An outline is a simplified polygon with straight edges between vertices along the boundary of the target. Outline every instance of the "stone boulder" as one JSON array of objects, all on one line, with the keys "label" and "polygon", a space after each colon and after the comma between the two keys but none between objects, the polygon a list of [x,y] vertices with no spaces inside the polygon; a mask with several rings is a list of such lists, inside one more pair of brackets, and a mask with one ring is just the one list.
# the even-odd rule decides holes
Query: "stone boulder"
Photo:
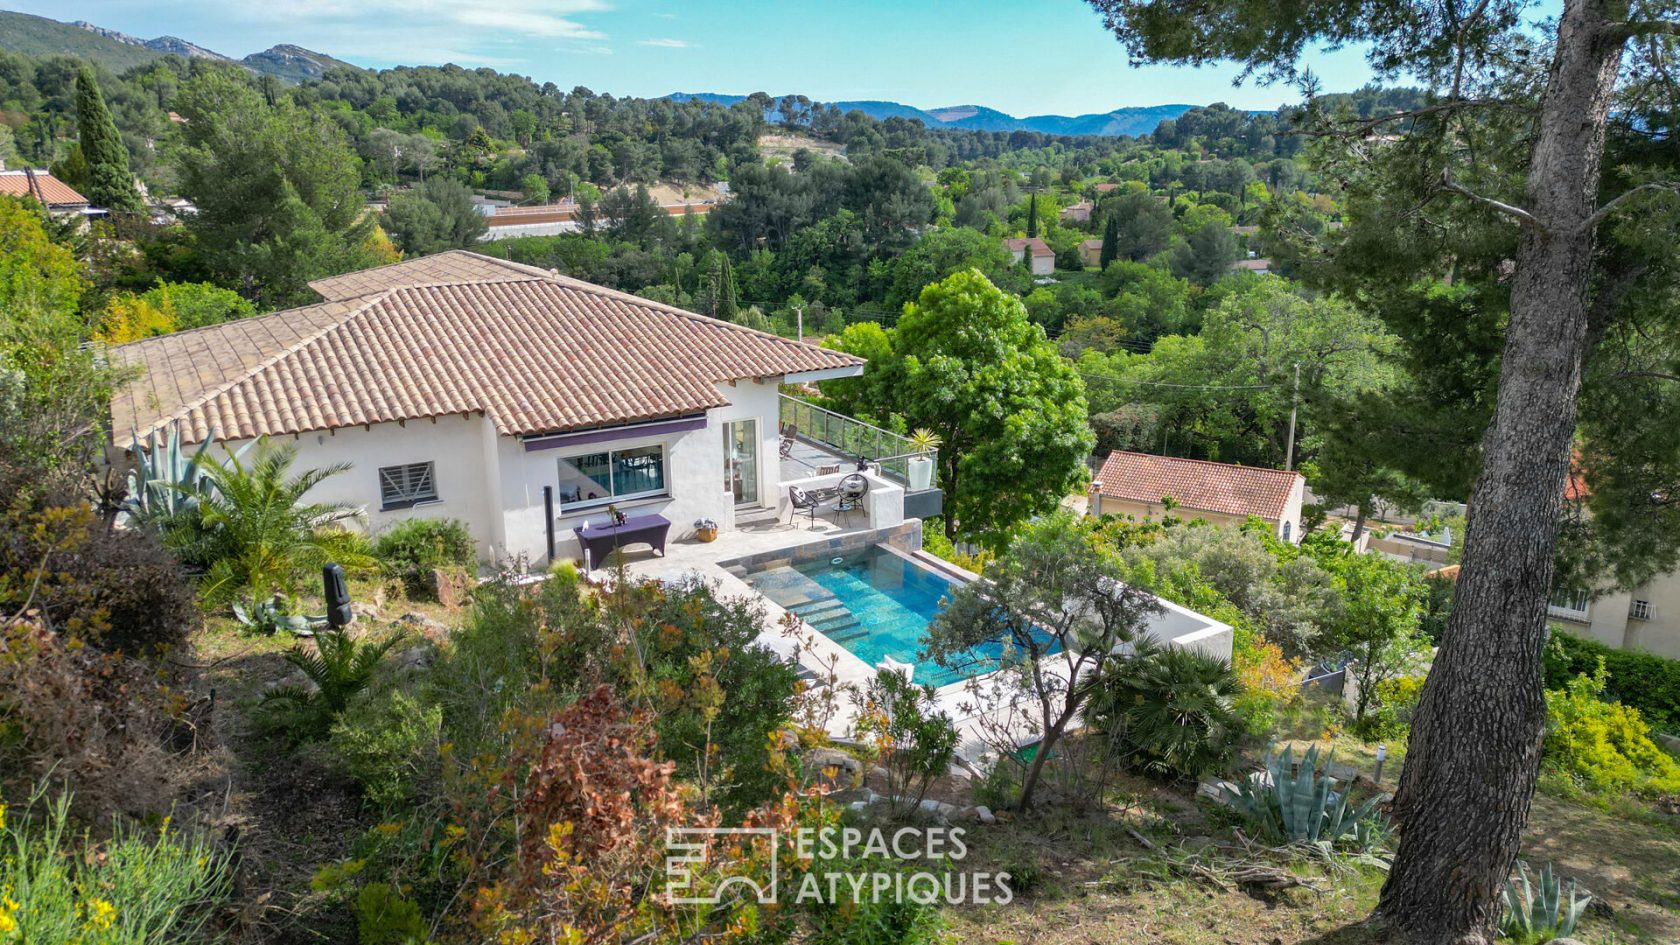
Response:
[{"label": "stone boulder", "polygon": [[831,748],[816,748],[806,753],[803,759],[803,768],[807,782],[824,788],[829,791],[851,790],[863,783],[863,767],[858,759],[842,751]]},{"label": "stone boulder", "polygon": [[394,624],[398,629],[417,635],[433,645],[441,645],[450,635],[450,628],[438,620],[417,612],[408,612],[398,617]]}]

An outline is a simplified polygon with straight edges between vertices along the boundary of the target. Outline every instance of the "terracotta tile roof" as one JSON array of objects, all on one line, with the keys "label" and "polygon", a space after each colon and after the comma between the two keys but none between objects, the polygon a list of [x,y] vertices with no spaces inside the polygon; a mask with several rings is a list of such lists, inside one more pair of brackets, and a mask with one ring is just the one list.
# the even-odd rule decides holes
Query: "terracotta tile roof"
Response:
[{"label": "terracotta tile roof", "polygon": [[1092,238],[1081,241],[1080,245],[1080,249],[1100,249],[1103,242],[1102,238]]},{"label": "terracotta tile roof", "polygon": [[1102,496],[1153,504],[1169,496],[1186,509],[1236,515],[1254,515],[1273,520],[1281,518],[1293,488],[1303,477],[1297,472],[1152,455],[1116,450],[1109,455],[1096,478]]},{"label": "terracotta tile roof", "polygon": [[310,283],[310,288],[329,301],[355,298],[390,289],[452,283],[510,282],[533,278],[559,278],[551,271],[463,250],[453,250],[384,266],[316,280]]},{"label": "terracotta tile roof", "polygon": [[29,172],[20,169],[0,171],[0,195],[19,197],[32,197],[48,207],[66,205],[87,205],[87,198],[46,171],[40,170]]},{"label": "terracotta tile roof", "polygon": [[[288,311],[134,342],[112,349],[112,360],[144,369],[113,401],[113,440],[118,447],[178,418],[188,442],[215,434],[228,440],[483,411],[505,436],[557,432],[693,414],[728,403],[716,386],[726,381],[863,365],[856,358],[565,278],[526,278],[387,288],[355,299],[337,299]],[[386,267],[382,279],[404,279],[421,270],[415,263]]]},{"label": "terracotta tile roof", "polygon": [[1247,259],[1239,260],[1233,263],[1231,268],[1238,270],[1244,270],[1256,272],[1269,272],[1271,260],[1264,258],[1258,258],[1256,259]]},{"label": "terracotta tile roof", "polygon": [[1029,248],[1033,257],[1054,256],[1054,251],[1041,238],[1034,237],[1021,239],[1005,239],[1005,245],[1010,252],[1023,251]]}]

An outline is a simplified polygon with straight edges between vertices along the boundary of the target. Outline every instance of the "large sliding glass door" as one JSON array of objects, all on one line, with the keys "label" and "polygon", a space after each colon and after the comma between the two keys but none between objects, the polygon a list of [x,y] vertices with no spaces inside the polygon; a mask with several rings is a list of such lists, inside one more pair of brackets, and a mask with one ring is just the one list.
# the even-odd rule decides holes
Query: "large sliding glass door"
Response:
[{"label": "large sliding glass door", "polygon": [[759,445],[756,419],[750,419],[723,423],[726,486],[731,492],[737,506],[756,506],[759,502]]}]

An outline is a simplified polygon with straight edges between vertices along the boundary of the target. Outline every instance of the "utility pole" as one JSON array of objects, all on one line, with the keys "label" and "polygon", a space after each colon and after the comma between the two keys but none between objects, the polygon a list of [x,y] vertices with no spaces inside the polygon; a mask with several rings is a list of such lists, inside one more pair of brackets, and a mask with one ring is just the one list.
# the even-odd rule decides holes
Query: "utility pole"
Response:
[{"label": "utility pole", "polygon": [[1299,362],[1294,362],[1294,379],[1291,408],[1286,449],[1286,470],[1292,470],[1298,407],[1299,383]]}]

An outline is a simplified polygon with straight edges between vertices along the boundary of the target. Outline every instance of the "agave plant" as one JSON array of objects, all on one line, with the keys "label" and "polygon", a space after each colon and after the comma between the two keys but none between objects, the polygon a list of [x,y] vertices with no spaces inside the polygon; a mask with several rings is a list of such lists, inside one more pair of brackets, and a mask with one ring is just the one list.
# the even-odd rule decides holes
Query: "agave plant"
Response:
[{"label": "agave plant", "polygon": [[1358,806],[1352,806],[1347,788],[1327,773],[1329,759],[1324,760],[1326,772],[1321,775],[1317,745],[1304,752],[1297,767],[1290,748],[1280,753],[1268,753],[1266,761],[1269,784],[1252,777],[1238,783],[1232,805],[1253,824],[1263,839],[1277,844],[1298,843],[1332,846],[1347,837],[1362,846],[1377,843],[1384,834],[1375,796]]},{"label": "agave plant", "polygon": [[166,435],[161,438],[159,429],[149,433],[144,443],[135,435],[131,448],[137,467],[128,476],[128,497],[125,510],[138,522],[154,522],[194,508],[208,489],[208,482],[204,474],[205,455],[215,440],[214,433],[207,437],[188,455],[182,448],[179,422],[168,424]]},{"label": "agave plant", "polygon": [[400,633],[376,642],[355,640],[340,629],[316,634],[313,652],[305,647],[297,647],[285,655],[285,660],[301,672],[308,683],[283,686],[270,690],[263,697],[261,705],[277,713],[294,738],[305,740],[323,737],[340,714],[344,712],[353,698],[368,687],[388,653],[405,639]]},{"label": "agave plant", "polygon": [[1508,880],[1505,895],[1506,912],[1500,923],[1501,934],[1523,945],[1536,945],[1572,935],[1579,919],[1591,901],[1591,896],[1579,891],[1574,880],[1569,880],[1566,896],[1562,880],[1555,874],[1549,861],[1541,870],[1537,887],[1531,883],[1528,865],[1519,861],[1519,875]]},{"label": "agave plant", "polygon": [[232,607],[235,618],[248,629],[267,635],[281,631],[302,634],[311,629],[311,620],[305,615],[293,613],[290,603],[283,594],[277,594],[270,600],[258,602],[247,606],[236,601]]}]

